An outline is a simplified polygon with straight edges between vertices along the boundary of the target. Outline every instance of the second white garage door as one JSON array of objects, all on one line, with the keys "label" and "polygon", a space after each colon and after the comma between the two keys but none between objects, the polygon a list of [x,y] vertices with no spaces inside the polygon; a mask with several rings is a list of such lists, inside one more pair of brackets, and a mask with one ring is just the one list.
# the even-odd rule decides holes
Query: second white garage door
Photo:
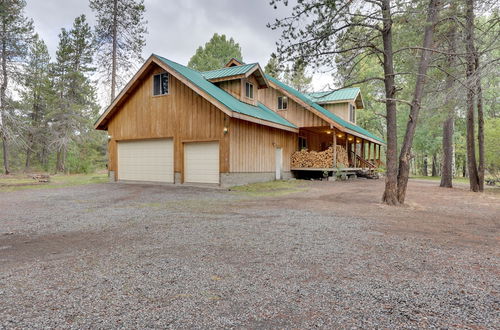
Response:
[{"label": "second white garage door", "polygon": [[173,154],[173,143],[172,139],[155,139],[153,140],[147,140],[125,141],[118,142],[118,180],[124,180],[163,182],[174,183]]},{"label": "second white garage door", "polygon": [[184,143],[184,181],[188,183],[219,183],[219,142],[193,142],[193,143]]}]

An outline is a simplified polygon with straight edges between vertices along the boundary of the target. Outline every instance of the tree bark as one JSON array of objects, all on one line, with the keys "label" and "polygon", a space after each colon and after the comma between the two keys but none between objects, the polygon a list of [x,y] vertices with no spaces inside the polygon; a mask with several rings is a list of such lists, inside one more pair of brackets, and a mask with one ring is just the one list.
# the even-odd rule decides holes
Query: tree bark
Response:
[{"label": "tree bark", "polygon": [[386,173],[385,188],[382,199],[383,202],[389,205],[399,205],[397,194],[397,177],[398,173],[397,162],[397,122],[396,118],[397,106],[395,100],[396,90],[393,57],[392,38],[392,25],[391,0],[382,0],[382,6],[383,26],[382,35],[384,54],[383,68],[385,77],[384,80],[386,102],[387,141],[386,158]]},{"label": "tree bark", "polygon": [[476,97],[478,118],[478,155],[479,159],[478,170],[478,179],[479,191],[484,191],[485,160],[484,139],[484,116],[482,94],[480,63],[479,54],[476,53],[475,64],[476,86]]},{"label": "tree bark", "polygon": [[466,102],[467,106],[466,123],[467,164],[469,177],[470,190],[475,192],[479,191],[479,175],[476,161],[474,115],[476,84],[474,80],[475,78],[475,58],[474,33],[474,0],[466,0],[466,23],[465,27],[466,37],[467,64],[466,66],[467,88],[467,95]]},{"label": "tree bark", "polygon": [[[454,77],[449,73],[446,78],[446,100],[447,116],[443,123],[443,137],[442,141],[443,157],[442,169],[440,187],[453,188],[453,146],[454,124],[455,111],[454,94],[451,92],[454,85]],[[452,22],[450,30],[448,33],[449,45],[449,53],[452,54],[456,52],[456,25]],[[454,67],[455,61],[455,55],[448,55],[447,62],[448,66],[448,70],[450,70]],[[452,13],[456,12],[453,7]],[[453,1],[450,5],[454,5]]]},{"label": "tree bark", "polygon": [[428,159],[427,155],[425,155],[423,160],[423,164],[422,175],[424,176],[428,176]]},{"label": "tree bark", "polygon": [[[3,154],[3,158],[4,174],[10,174],[9,161],[9,151],[7,137],[5,132],[6,128],[6,118],[5,114],[7,110],[6,101],[6,92],[8,84],[7,59],[7,51],[6,38],[2,37],[2,60],[1,58],[2,66],[2,84],[0,87],[0,116],[1,122],[0,131],[2,142]],[[5,21],[4,20],[2,28],[5,32],[7,28]]]},{"label": "tree bark", "polygon": [[113,37],[112,48],[112,61],[111,84],[111,102],[109,103],[112,103],[115,97],[116,87],[116,82],[117,60],[117,30],[118,18],[117,20],[118,14],[118,0],[114,0],[113,9],[113,24],[112,28],[113,30],[113,34],[112,39]]},{"label": "tree bark", "polygon": [[434,28],[437,21],[440,8],[440,0],[429,0],[426,25],[424,31],[423,50],[419,61],[418,74],[416,80],[414,94],[410,109],[410,113],[402,146],[399,159],[399,167],[397,185],[397,197],[400,204],[403,204],[405,200],[408,180],[409,176],[409,166],[412,155],[411,150],[421,105],[422,98],[425,84],[425,78],[430,61],[432,52],[428,49],[432,48],[433,40]]},{"label": "tree bark", "polygon": [[433,157],[432,162],[433,160],[432,167],[432,171],[431,175],[432,177],[436,177],[438,175],[437,172],[437,158],[436,154],[433,154]]}]

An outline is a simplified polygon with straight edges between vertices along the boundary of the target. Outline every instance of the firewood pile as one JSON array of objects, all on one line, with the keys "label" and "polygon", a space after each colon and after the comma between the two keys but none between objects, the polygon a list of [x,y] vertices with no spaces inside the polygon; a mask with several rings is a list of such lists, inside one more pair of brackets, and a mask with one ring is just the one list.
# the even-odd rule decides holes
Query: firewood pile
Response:
[{"label": "firewood pile", "polygon": [[[308,151],[304,149],[300,151],[294,152],[291,157],[291,168],[333,168],[333,147],[330,147],[324,151],[320,152],[314,151]],[[342,146],[337,146],[337,165],[342,167],[343,166],[347,166],[348,162],[348,158],[347,154],[345,150]]]}]

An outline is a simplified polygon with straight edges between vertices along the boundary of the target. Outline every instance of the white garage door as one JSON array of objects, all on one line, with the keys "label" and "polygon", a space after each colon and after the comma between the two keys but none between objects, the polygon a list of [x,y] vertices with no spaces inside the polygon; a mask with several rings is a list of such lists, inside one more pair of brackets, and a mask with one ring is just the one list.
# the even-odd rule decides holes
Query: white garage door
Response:
[{"label": "white garage door", "polygon": [[153,140],[123,141],[118,143],[118,180],[125,180],[148,181],[174,183],[173,157],[173,143],[172,139],[155,139]]},{"label": "white garage door", "polygon": [[184,143],[184,181],[188,183],[219,183],[219,142],[196,142],[192,143]]}]

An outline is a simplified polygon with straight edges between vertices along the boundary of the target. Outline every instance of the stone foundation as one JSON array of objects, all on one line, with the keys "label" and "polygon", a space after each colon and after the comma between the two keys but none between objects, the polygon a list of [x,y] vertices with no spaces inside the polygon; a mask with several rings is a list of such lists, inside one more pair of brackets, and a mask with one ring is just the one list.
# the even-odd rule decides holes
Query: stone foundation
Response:
[{"label": "stone foundation", "polygon": [[[221,186],[225,187],[241,185],[249,184],[251,183],[266,182],[275,180],[275,172],[247,172],[243,173],[220,173],[220,182]],[[293,177],[292,173],[289,171],[283,171],[282,176],[283,180],[287,180]]]}]

